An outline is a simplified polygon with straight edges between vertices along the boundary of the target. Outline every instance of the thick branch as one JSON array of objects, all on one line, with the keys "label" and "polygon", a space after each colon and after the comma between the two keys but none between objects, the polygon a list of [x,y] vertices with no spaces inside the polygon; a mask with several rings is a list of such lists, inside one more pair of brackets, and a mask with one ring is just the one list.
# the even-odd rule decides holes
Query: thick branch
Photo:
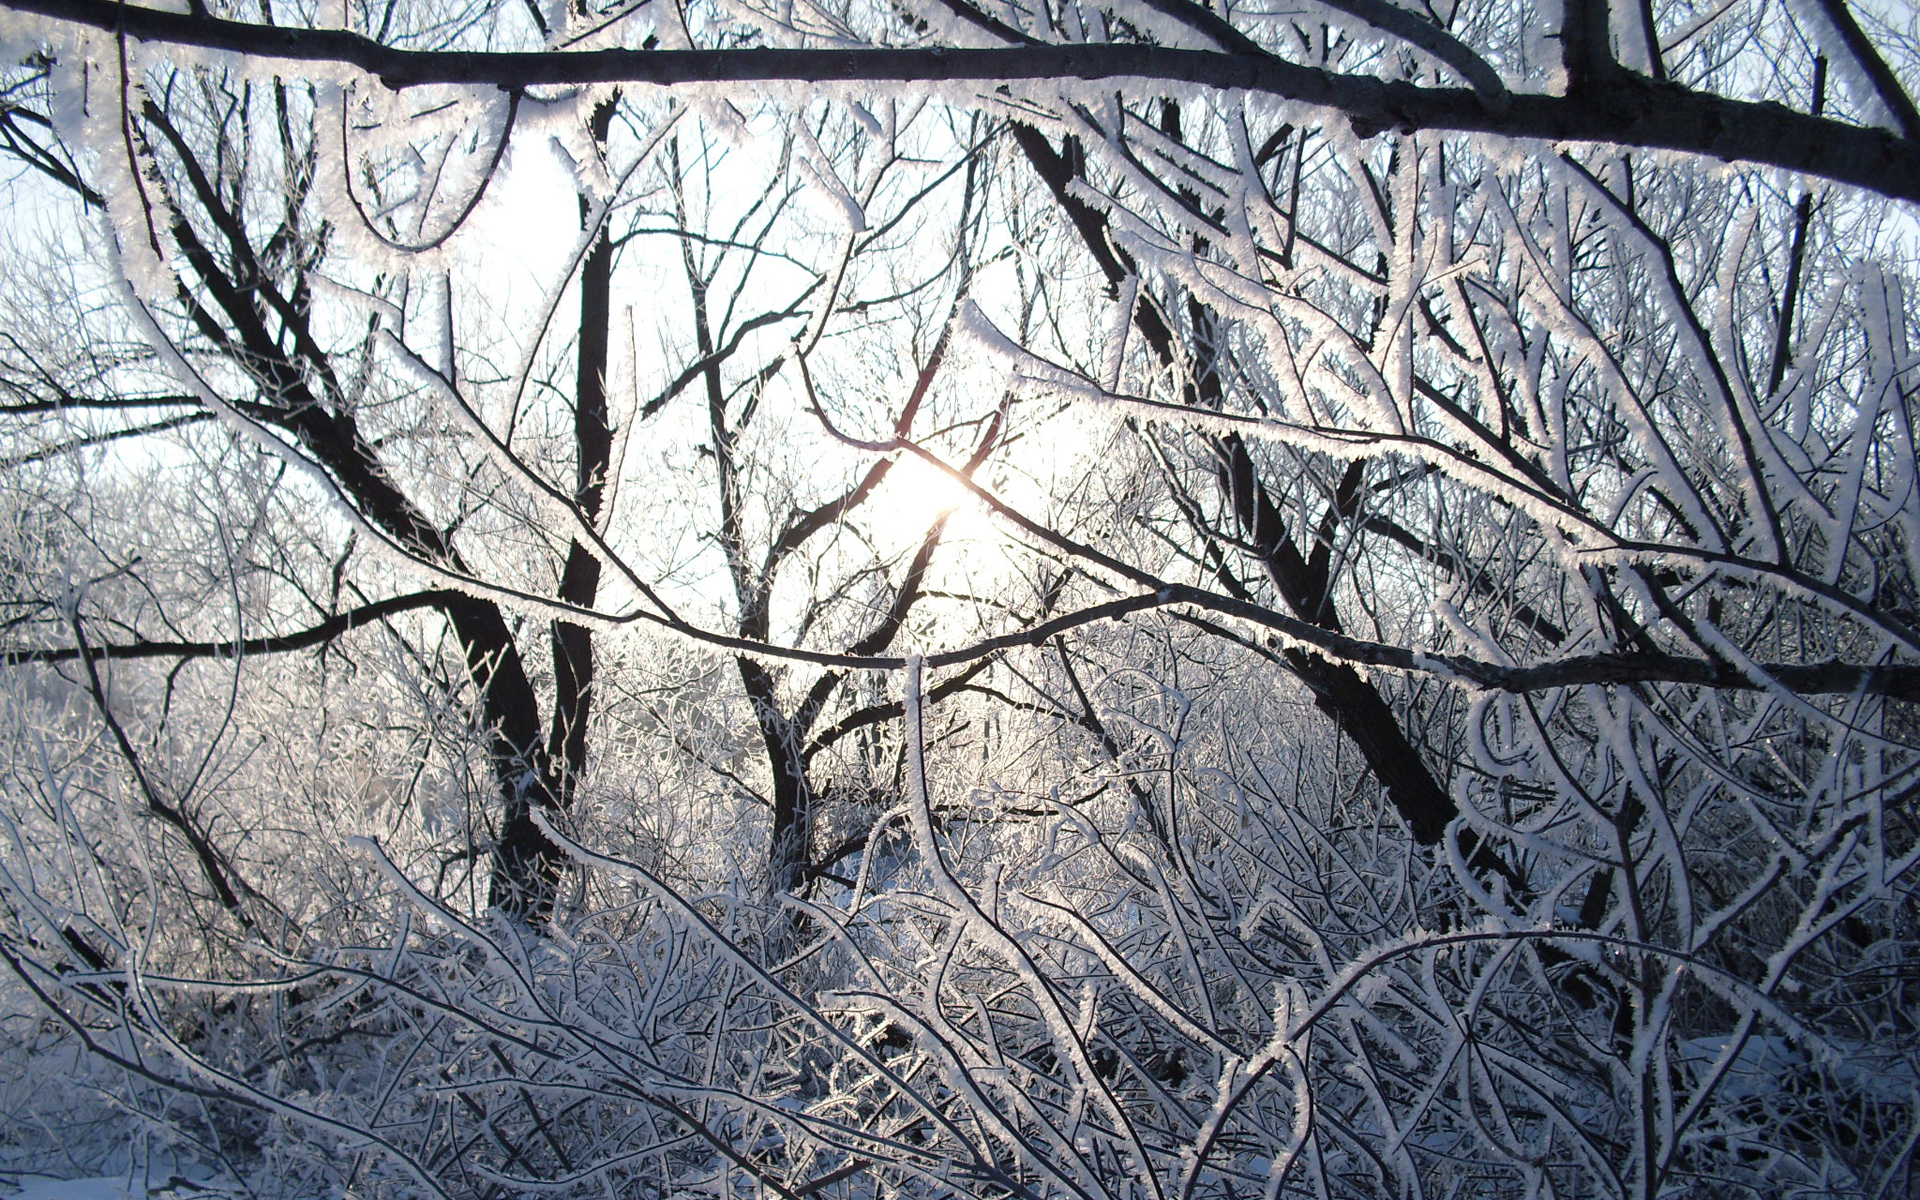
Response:
[{"label": "thick branch", "polygon": [[[1866,665],[1831,660],[1817,663],[1756,663],[1751,674],[1729,663],[1656,652],[1615,652],[1563,658],[1525,666],[1511,666],[1448,653],[1430,653],[1338,633],[1263,606],[1184,584],[1164,584],[1155,589],[1070,612],[1031,627],[922,657],[928,669],[958,665],[1013,648],[1035,646],[1082,626],[1176,605],[1190,605],[1270,629],[1303,648],[1340,663],[1445,678],[1475,689],[1520,693],[1579,686],[1672,683],[1740,690],[1760,690],[1770,686],[1801,694],[1860,694],[1920,702],[1920,664]],[[708,644],[749,654],[842,668],[895,671],[907,665],[905,656],[844,654],[783,647],[706,631],[682,630]]]},{"label": "thick branch", "polygon": [[1429,129],[1667,149],[1776,166],[1871,189],[1896,198],[1920,201],[1920,141],[1794,112],[1781,105],[1734,100],[1618,71],[1573,96],[1518,94],[1499,112],[1471,89],[1430,87],[1317,69],[1272,57],[1119,44],[1025,45],[989,49],[945,48],[834,50],[776,49],[549,52],[402,51],[346,31],[271,27],[95,0],[0,0],[6,7],[159,43],[189,45],[259,58],[342,64],[362,69],[395,88],[426,84],[472,84],[511,88],[613,82],[664,85],[722,82],[939,82],[1135,78],[1259,92],[1339,109],[1361,133]]}]

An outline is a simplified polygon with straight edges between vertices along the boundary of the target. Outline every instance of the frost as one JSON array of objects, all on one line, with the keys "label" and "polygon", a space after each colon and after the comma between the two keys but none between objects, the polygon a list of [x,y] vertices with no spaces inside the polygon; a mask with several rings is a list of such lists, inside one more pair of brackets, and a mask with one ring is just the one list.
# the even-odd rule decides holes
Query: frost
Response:
[{"label": "frost", "polygon": [[[1180,1197],[1665,1195],[1699,1180],[1753,1194],[1900,1194],[1920,1091],[1901,995],[1920,860],[1912,822],[1920,512],[1912,221],[1850,186],[1645,146],[1569,146],[1479,132],[1381,130],[1278,96],[1140,79],[608,83],[641,54],[998,45],[953,8],[764,0],[586,9],[536,4],[218,12],[223,19],[336,22],[400,50],[539,52],[514,64],[601,64],[573,83],[467,83],[390,89],[342,68],[128,42],[13,13],[0,29],[25,60],[0,115],[21,229],[3,273],[0,724],[0,991],[0,1113],[100,1174],[99,1129],[221,1151],[235,1194],[655,1195]],[[1366,22],[1219,10],[1309,94],[1409,96],[1436,76]],[[1806,72],[1805,12],[1744,26],[1667,27],[1674,78],[1763,104]],[[1212,39],[1158,4],[1040,9],[992,0],[979,10],[1038,42],[1134,42],[1188,71]],[[1448,26],[1521,90],[1558,85],[1557,6],[1492,4]],[[1635,14],[1618,9],[1619,53],[1633,64]],[[537,246],[537,280],[502,267]]]}]

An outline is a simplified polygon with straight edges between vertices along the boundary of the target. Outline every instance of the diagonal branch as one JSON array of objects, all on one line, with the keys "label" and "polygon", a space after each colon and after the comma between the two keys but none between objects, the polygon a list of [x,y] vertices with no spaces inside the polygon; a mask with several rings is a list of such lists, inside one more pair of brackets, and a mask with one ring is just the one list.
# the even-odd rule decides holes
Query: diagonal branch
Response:
[{"label": "diagonal branch", "polygon": [[1470,84],[1491,112],[1505,112],[1510,103],[1509,92],[1499,73],[1478,54],[1440,26],[1387,0],[1321,0],[1329,7],[1365,21],[1373,27],[1411,44],[1451,68]]},{"label": "diagonal branch", "polygon": [[45,461],[68,453],[100,446],[116,441],[164,432],[211,419],[213,414],[201,411],[181,415],[142,425],[74,437],[30,451],[0,458],[0,471]]},{"label": "diagonal branch", "polygon": [[1920,115],[1913,100],[1884,59],[1875,49],[1854,18],[1845,0],[1819,0],[1819,8],[1832,24],[1843,42],[1847,51],[1870,81],[1878,98],[1884,103],[1904,137],[1910,141],[1920,139]]},{"label": "diagonal branch", "polygon": [[223,908],[250,931],[257,924],[240,897],[240,890],[252,898],[259,894],[236,875],[231,864],[192,818],[178,807],[164,799],[142,763],[122,725],[114,715],[77,613],[69,616],[86,674],[89,693],[120,755],[134,777],[149,812],[182,835]]}]

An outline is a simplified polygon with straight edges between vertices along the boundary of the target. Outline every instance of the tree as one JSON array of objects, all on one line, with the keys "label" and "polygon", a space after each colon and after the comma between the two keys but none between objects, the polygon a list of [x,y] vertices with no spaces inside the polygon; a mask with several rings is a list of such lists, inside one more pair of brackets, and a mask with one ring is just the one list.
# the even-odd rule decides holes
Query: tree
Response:
[{"label": "tree", "polygon": [[[1113,7],[368,8],[326,17],[9,0],[35,44],[0,115],[12,159],[103,222],[88,269],[16,298],[17,311],[76,311],[77,340],[23,319],[8,343],[19,556],[7,963],[103,1062],[209,1105],[193,1127],[240,1163],[294,1157],[340,1185],[484,1194],[519,1188],[1022,1195],[1899,1192],[1913,1171],[1915,1058],[1907,999],[1916,674],[1910,244],[1902,206],[1920,198],[1910,30],[1864,7],[1430,9],[1341,0],[1308,18],[1163,0]],[[466,249],[536,129],[562,146],[581,238],[538,303],[500,294]],[[170,455],[219,488],[166,543],[85,509],[145,470],[167,497]],[[355,817],[335,773],[402,748],[419,773],[366,786],[462,821],[393,820],[358,859],[336,853]],[[1003,532],[970,562],[901,485],[966,497]],[[291,719],[355,732],[270,772],[254,747]],[[672,282],[657,354],[620,330],[622,302]],[[487,886],[446,887],[448,868],[486,859]]]}]

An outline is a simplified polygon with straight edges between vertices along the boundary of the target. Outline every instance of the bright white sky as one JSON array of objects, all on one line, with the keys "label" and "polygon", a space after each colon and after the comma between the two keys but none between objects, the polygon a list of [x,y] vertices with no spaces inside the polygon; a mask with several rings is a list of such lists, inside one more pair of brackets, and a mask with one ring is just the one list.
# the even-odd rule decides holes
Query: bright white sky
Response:
[{"label": "bright white sky", "polygon": [[[533,307],[564,269],[579,240],[575,183],[557,155],[544,152],[540,138],[523,131],[505,160],[505,170],[453,248],[461,264],[481,263],[499,282],[484,286],[492,320]],[[936,588],[992,595],[1013,574],[1017,553],[1014,544],[963,485],[910,455],[902,455],[877,493],[851,518],[867,535],[869,548],[905,561],[935,520],[947,514],[945,537],[935,562]],[[692,446],[705,441],[704,405],[690,392],[640,430],[623,454],[616,444],[616,465],[626,467],[617,490],[647,492],[634,512],[653,517],[645,534],[665,541],[640,553],[658,563],[686,562],[678,581],[706,608],[725,592],[703,525],[691,509],[683,531],[661,523],[656,490],[663,456],[683,466]],[[684,281],[662,275],[654,279],[631,252],[616,276],[615,306],[633,306],[637,333],[629,360],[623,322],[617,321],[612,367],[616,423],[621,419],[627,388],[649,396],[669,377],[667,347],[656,330],[663,320],[678,340],[677,354],[689,354],[692,325]],[[816,483],[823,489],[862,470],[870,457],[829,445],[807,416],[792,416],[788,423],[809,464],[824,472]],[[951,353],[943,370],[942,386],[956,386],[955,376],[965,373],[967,391],[997,396],[1004,371],[967,353]],[[993,485],[1017,505],[1041,504],[1057,480],[1001,475]],[[1000,271],[982,273],[976,287],[992,294]],[[1030,429],[1018,452],[1033,456],[1037,431]],[[632,530],[615,529],[617,544],[631,545]],[[528,327],[507,316],[504,328],[516,332]],[[833,539],[828,532],[817,537],[817,551]],[[711,497],[694,494],[691,503],[711,503]],[[556,325],[558,336],[567,336],[564,320]]]}]

